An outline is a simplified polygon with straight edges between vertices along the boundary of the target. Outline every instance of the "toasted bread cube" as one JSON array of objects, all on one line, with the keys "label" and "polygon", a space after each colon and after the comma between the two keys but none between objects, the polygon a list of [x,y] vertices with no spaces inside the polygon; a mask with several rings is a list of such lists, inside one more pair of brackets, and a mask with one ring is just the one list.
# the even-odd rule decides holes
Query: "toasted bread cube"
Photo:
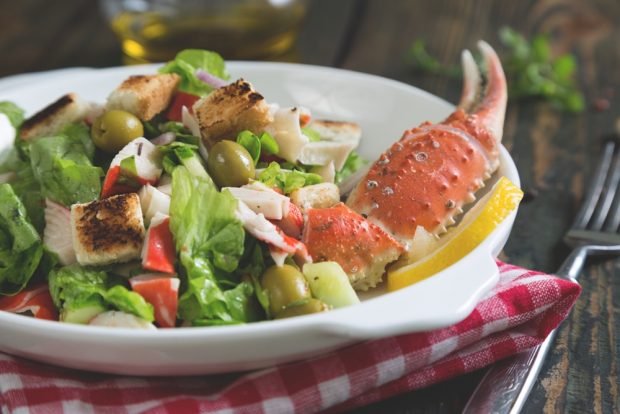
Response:
[{"label": "toasted bread cube", "polygon": [[81,99],[77,94],[70,93],[63,96],[24,121],[20,129],[20,138],[27,140],[38,137],[54,135],[69,123],[79,122],[85,118],[91,109],[91,105],[87,102]]},{"label": "toasted bread cube", "polygon": [[308,127],[316,131],[324,140],[342,142],[344,141],[349,142],[355,142],[355,148],[358,145],[362,134],[361,127],[357,124],[352,122],[328,120],[313,120],[309,123]]},{"label": "toasted bread cube", "polygon": [[71,206],[71,223],[73,244],[78,263],[82,265],[103,265],[128,261],[134,259],[139,259],[144,238],[145,232],[139,196],[135,193],[117,195],[83,204],[75,204]]},{"label": "toasted bread cube", "polygon": [[129,77],[109,95],[106,106],[106,110],[116,109],[123,110],[131,113],[143,121],[148,121],[167,108],[180,81],[180,77],[176,74],[157,74],[155,75],[138,75]]},{"label": "toasted bread cube", "polygon": [[321,183],[303,187],[293,191],[290,196],[291,202],[299,207],[305,215],[309,209],[316,208],[328,208],[340,203],[340,195],[338,187],[332,183]]},{"label": "toasted bread cube", "polygon": [[250,83],[240,78],[235,82],[217,89],[194,104],[193,110],[199,125],[204,144],[209,148],[222,139],[235,139],[240,131],[249,130],[255,133],[261,132],[267,125],[273,121],[273,117],[263,96],[255,91]]}]

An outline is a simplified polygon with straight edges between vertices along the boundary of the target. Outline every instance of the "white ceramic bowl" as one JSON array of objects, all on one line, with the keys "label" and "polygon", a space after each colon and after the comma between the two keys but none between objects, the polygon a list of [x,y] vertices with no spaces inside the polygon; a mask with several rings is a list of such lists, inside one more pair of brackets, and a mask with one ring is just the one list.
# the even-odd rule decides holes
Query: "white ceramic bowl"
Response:
[{"label": "white ceramic bowl", "polygon": [[[498,272],[494,259],[507,241],[516,212],[507,219],[479,246],[463,259],[429,279],[395,292],[387,293],[379,289],[364,297],[361,304],[324,313],[288,319],[233,326],[142,331],[74,325],[39,320],[0,311],[0,351],[62,366],[102,372],[139,375],[187,375],[249,370],[319,354],[354,342],[409,332],[429,330],[451,325],[465,318],[481,297],[497,282]],[[230,62],[228,66],[232,75],[250,80],[269,102],[308,107],[315,116],[357,122],[362,126],[363,136],[360,152],[369,159],[374,159],[407,129],[425,120],[440,121],[453,110],[452,105],[412,86],[376,76],[329,68],[277,63]],[[83,70],[40,75],[17,84],[0,90],[0,100],[13,100],[31,114],[67,92],[73,91],[90,100],[103,102],[110,91],[129,75],[155,73],[157,66],[147,65],[97,70]],[[500,173],[519,185],[518,171],[507,151],[502,146]]]}]

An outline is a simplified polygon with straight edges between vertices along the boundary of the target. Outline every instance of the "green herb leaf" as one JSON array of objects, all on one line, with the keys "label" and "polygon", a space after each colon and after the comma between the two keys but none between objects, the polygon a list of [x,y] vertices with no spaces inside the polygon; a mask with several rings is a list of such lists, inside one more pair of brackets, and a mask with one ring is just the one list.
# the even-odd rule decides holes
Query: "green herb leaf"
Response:
[{"label": "green herb leaf", "polygon": [[251,156],[256,166],[260,157],[261,151],[261,139],[249,130],[245,130],[240,132],[237,136],[237,143],[244,147],[248,152]]},{"label": "green herb leaf", "polygon": [[[553,58],[549,37],[545,35],[537,35],[529,43],[525,37],[508,27],[503,27],[499,33],[500,40],[507,49],[502,58],[505,73],[508,79],[509,95],[510,99],[533,98],[544,99],[552,103],[561,110],[572,112],[581,112],[585,106],[583,96],[576,83],[574,77],[577,70],[577,65],[575,57],[569,53]],[[416,68],[430,73],[454,77],[461,76],[461,70],[456,67],[444,65],[427,52],[423,40],[416,40],[412,46],[408,54],[409,59]]]}]

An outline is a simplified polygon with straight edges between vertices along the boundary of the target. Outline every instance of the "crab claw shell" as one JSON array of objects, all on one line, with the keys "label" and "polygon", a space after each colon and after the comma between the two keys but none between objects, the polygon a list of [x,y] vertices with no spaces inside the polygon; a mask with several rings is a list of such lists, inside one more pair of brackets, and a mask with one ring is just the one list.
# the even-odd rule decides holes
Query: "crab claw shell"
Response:
[{"label": "crab claw shell", "polygon": [[347,198],[346,204],[404,244],[410,247],[418,225],[435,235],[445,232],[447,226],[453,225],[463,206],[474,201],[476,193],[499,165],[499,150],[507,98],[506,82],[499,58],[488,44],[480,41],[479,45],[486,68],[483,87],[482,76],[469,52],[463,53],[464,85],[460,107],[440,124],[425,123],[416,128],[410,129],[379,158]]},{"label": "crab claw shell", "polygon": [[482,78],[477,65],[470,52],[466,50],[462,52],[462,63],[464,75],[464,85],[459,108],[476,117],[497,142],[501,142],[507,98],[507,88],[505,76],[498,56],[491,46],[483,41],[479,41],[478,45],[483,57],[486,68],[486,87],[484,91],[481,90]]},{"label": "crab claw shell", "polygon": [[315,262],[332,261],[338,262],[348,276],[353,287],[358,290],[365,290],[376,285],[381,281],[386,265],[397,259],[405,250],[403,246],[378,226],[368,221],[342,203],[332,207],[309,209],[302,240]]}]

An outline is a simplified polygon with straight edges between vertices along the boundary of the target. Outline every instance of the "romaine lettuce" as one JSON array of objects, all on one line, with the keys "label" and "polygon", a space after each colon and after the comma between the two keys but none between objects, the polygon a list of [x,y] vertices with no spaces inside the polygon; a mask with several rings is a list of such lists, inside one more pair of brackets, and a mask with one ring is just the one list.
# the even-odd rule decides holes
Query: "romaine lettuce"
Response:
[{"label": "romaine lettuce", "polygon": [[28,220],[25,207],[13,190],[10,184],[0,184],[0,294],[10,295],[19,292],[29,281],[40,263],[43,252],[43,248],[40,236]]},{"label": "romaine lettuce", "polygon": [[74,134],[40,138],[35,140],[30,146],[30,160],[35,179],[39,182],[43,196],[66,206],[79,202],[87,202],[97,199],[101,190],[101,177],[103,173],[101,169],[92,165],[88,155],[88,151],[85,147],[79,135]]},{"label": "romaine lettuce", "polygon": [[247,322],[253,318],[245,305],[253,296],[252,286],[234,288],[232,292],[223,290],[221,281],[237,269],[244,247],[245,231],[235,214],[237,203],[236,199],[228,192],[218,192],[212,182],[193,175],[183,165],[175,168],[172,174],[172,193],[170,209],[170,225],[186,280],[185,289],[179,300],[179,315],[183,319],[199,325],[212,324],[225,324]]},{"label": "romaine lettuce", "polygon": [[200,96],[206,95],[212,91],[213,87],[199,79],[197,75],[197,70],[201,69],[221,79],[228,79],[229,77],[225,67],[225,63],[223,59],[218,53],[204,50],[192,49],[187,49],[180,52],[176,55],[175,59],[169,62],[158,71],[161,73],[176,73],[181,76],[181,80],[178,90]]},{"label": "romaine lettuce", "polygon": [[23,122],[24,118],[24,110],[12,102],[8,101],[2,101],[0,104],[0,113],[5,114],[8,118],[12,126],[16,129],[20,127]]},{"label": "romaine lettuce", "polygon": [[62,319],[85,324],[88,320],[80,320],[75,317],[87,309],[90,317],[95,316],[91,313],[103,312],[108,309],[117,309],[137,316],[150,322],[154,321],[154,311],[152,305],[147,302],[137,293],[129,290],[105,272],[91,269],[84,268],[78,265],[70,265],[51,271],[48,277],[50,292],[54,303],[60,311]]}]

